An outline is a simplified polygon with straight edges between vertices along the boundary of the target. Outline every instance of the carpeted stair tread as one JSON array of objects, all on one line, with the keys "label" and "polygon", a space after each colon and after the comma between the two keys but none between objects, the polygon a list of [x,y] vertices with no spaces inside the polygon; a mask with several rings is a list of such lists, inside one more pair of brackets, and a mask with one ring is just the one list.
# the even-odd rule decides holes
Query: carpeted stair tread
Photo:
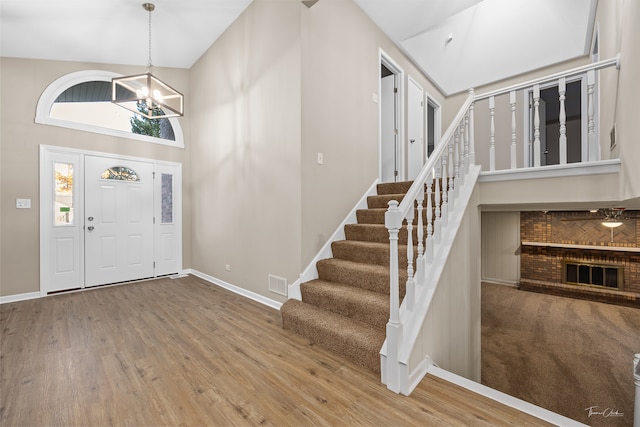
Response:
[{"label": "carpeted stair tread", "polygon": [[[318,261],[316,265],[320,279],[332,282],[337,282],[388,295],[390,291],[390,275],[388,266],[367,264],[348,261],[334,258]],[[400,278],[400,289],[401,299],[404,295],[404,289],[406,281],[406,269],[401,269],[399,274]]]},{"label": "carpeted stair tread", "polygon": [[[414,181],[401,181],[399,182],[395,182],[381,183],[377,184],[376,191],[378,195],[395,194],[406,194],[409,190]],[[442,188],[442,179],[438,179],[439,187]],[[425,192],[427,187],[425,183]],[[450,181],[447,179],[447,183]]]},{"label": "carpeted stair tread", "polygon": [[[388,242],[384,243],[353,240],[341,240],[332,243],[332,252],[334,258],[361,263],[389,266],[390,258],[390,246]],[[407,261],[407,245],[399,245],[398,249],[399,265],[406,265]],[[414,245],[414,262],[417,255],[417,246]]]},{"label": "carpeted stair tread", "polygon": [[[389,300],[390,278],[389,266],[390,250],[389,234],[384,222],[389,200],[401,201],[413,182],[402,182],[377,184],[377,195],[367,197],[368,209],[361,209],[356,212],[357,223],[344,226],[346,240],[331,242],[332,258],[320,260],[316,264],[319,278],[300,284],[301,301],[290,299],[281,306],[282,326],[375,372],[380,372],[380,361],[379,352],[386,336],[386,324],[389,318]],[[404,299],[407,275],[407,230],[405,225],[399,232],[398,250],[400,299]],[[414,257],[417,257],[417,227],[413,228]],[[423,219],[426,225],[426,201]],[[414,214],[417,223],[417,208]],[[432,204],[436,196],[432,194]]]},{"label": "carpeted stair tread", "polygon": [[306,303],[367,324],[374,327],[384,330],[389,317],[389,296],[376,292],[366,290],[343,284],[316,279],[305,283],[301,285],[302,300]]},{"label": "carpeted stair tread", "polygon": [[[356,216],[358,224],[385,224],[385,214],[388,209],[386,208],[372,208],[370,209],[362,209],[356,210]],[[418,212],[417,208],[414,211],[414,218],[413,223],[417,225]],[[426,211],[423,207],[423,223],[426,223]],[[432,218],[435,218],[435,207],[432,207]]]},{"label": "carpeted stair tread", "polygon": [[[344,229],[346,238],[348,240],[375,242],[389,244],[389,233],[384,224],[347,224]],[[398,238],[400,243],[407,243],[407,231],[406,226],[399,230]],[[417,227],[414,227],[412,232],[413,238],[413,242],[417,242]],[[423,227],[423,232],[426,237],[426,227]]]},{"label": "carpeted stair tread", "polygon": [[380,363],[379,352],[386,337],[385,330],[371,327],[363,323],[291,298],[281,306],[283,328],[297,333],[313,343],[317,344],[375,372],[380,373]]},{"label": "carpeted stair tread", "polygon": [[397,182],[381,183],[377,184],[376,190],[378,195],[395,194],[406,194],[413,183],[413,181],[400,181],[402,182]]},{"label": "carpeted stair tread", "polygon": [[[388,194],[386,195],[376,195],[367,197],[367,207],[371,209],[379,208],[383,208],[387,209],[390,201],[395,200],[400,204],[405,196],[404,194]],[[425,193],[423,205],[426,206],[427,202],[427,193]],[[431,199],[432,197],[432,205],[435,204],[435,196],[432,192]],[[413,204],[417,206],[417,201]]]}]

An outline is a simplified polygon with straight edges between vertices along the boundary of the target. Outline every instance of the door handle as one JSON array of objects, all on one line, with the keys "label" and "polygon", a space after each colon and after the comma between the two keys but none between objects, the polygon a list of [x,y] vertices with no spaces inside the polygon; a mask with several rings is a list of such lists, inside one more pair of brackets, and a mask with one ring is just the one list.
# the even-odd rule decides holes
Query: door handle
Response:
[{"label": "door handle", "polygon": [[90,231],[94,230],[94,226],[88,226],[88,230]]},{"label": "door handle", "polygon": [[409,141],[410,143],[414,143],[415,141],[415,139],[410,139]]}]

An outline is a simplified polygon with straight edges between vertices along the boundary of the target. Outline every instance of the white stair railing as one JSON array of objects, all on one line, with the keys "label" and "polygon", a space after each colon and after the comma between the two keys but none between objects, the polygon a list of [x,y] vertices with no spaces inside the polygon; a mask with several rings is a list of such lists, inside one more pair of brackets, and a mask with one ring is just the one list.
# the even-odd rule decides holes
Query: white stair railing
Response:
[{"label": "white stair railing", "polygon": [[[390,248],[390,318],[387,326],[386,357],[382,359],[384,376],[383,380],[389,389],[398,393],[406,390],[406,372],[401,372],[404,361],[400,360],[400,350],[403,344],[403,332],[404,326],[401,321],[400,298],[400,268],[398,259],[399,235],[400,230],[406,223],[407,231],[407,268],[406,291],[403,310],[411,312],[416,304],[415,297],[417,288],[424,286],[424,277],[427,266],[432,262],[434,245],[440,241],[443,227],[447,225],[451,210],[464,179],[474,158],[473,123],[473,102],[474,96],[472,88],[468,97],[452,123],[442,137],[441,142],[430,156],[428,161],[400,203],[394,200],[389,202],[389,208],[385,215],[385,225],[389,232]],[[413,228],[417,228],[418,255],[414,268],[413,259]],[[426,212],[426,225],[424,221],[423,208]],[[422,207],[426,195],[426,209]],[[418,215],[413,218],[416,206]]]},{"label": "white stair railing", "polygon": [[499,141],[496,136],[496,122],[498,115],[496,108],[496,97],[509,95],[511,130],[510,151],[510,169],[517,169],[517,127],[516,112],[517,108],[516,93],[522,90],[532,91],[532,115],[531,119],[532,131],[532,141],[527,143],[527,151],[532,159],[525,154],[529,164],[523,166],[541,167],[541,127],[540,104],[540,89],[548,86],[557,85],[559,94],[559,132],[558,136],[559,158],[559,164],[563,165],[567,164],[567,142],[566,89],[567,81],[578,76],[584,76],[587,90],[587,115],[584,119],[587,124],[587,161],[599,161],[599,145],[596,130],[595,86],[597,70],[615,66],[620,69],[620,56],[597,62],[548,76],[477,95],[474,99],[475,104],[483,100],[488,100],[489,154],[489,160],[488,171],[494,171],[499,169],[496,163],[496,152],[508,148],[507,141]]},{"label": "white stair railing", "polygon": [[[475,137],[474,110],[478,101],[489,100],[489,167],[491,171],[496,169],[496,152],[504,148],[496,137],[496,97],[509,94],[511,133],[509,146],[510,168],[517,169],[517,90],[532,90],[533,138],[528,151],[533,158],[529,161],[536,167],[541,165],[541,121],[539,108],[541,87],[557,82],[559,90],[559,146],[562,152],[559,156],[561,164],[567,164],[566,121],[566,80],[586,74],[589,107],[587,117],[589,152],[598,152],[595,130],[595,110],[594,105],[595,71],[615,65],[618,69],[621,61],[618,57],[478,95],[471,88],[467,98],[401,202],[391,200],[385,216],[385,225],[389,232],[390,248],[390,317],[386,327],[387,337],[381,353],[381,363],[382,379],[389,389],[398,393],[410,392],[407,352],[414,343],[419,310],[424,309],[425,301],[416,301],[416,295],[423,295],[435,263],[443,261],[434,256],[434,248],[440,252],[443,233],[454,214],[467,207],[463,204],[457,205],[456,200],[462,189],[465,199],[470,193],[466,185],[468,179],[474,186],[479,172],[475,158]],[[398,251],[400,231],[404,225],[407,229],[407,258],[405,295],[403,300],[400,293],[400,271],[405,267],[399,265]],[[414,237],[417,245],[417,257],[414,265]],[[430,286],[440,286],[432,280]]]}]

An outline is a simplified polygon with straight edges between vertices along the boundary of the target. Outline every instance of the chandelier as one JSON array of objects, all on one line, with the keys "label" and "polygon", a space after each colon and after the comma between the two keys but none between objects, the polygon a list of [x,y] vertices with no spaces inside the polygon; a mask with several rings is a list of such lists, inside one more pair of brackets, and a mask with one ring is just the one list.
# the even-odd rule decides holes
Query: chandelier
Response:
[{"label": "chandelier", "polygon": [[183,116],[184,112],[184,98],[182,94],[152,75],[151,46],[151,12],[155,9],[155,5],[151,3],[145,3],[141,5],[149,14],[149,53],[146,73],[116,78],[112,78],[112,102],[149,119],[156,119]]}]

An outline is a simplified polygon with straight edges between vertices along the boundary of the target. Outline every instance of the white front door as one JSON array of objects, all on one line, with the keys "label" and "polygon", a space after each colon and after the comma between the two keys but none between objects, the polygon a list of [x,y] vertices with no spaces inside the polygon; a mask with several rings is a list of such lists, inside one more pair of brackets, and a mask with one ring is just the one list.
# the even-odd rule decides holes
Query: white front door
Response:
[{"label": "white front door", "polygon": [[154,239],[153,179],[154,165],[150,163],[105,157],[85,156],[85,207],[84,211],[85,267],[85,286],[91,286],[154,277]]}]

